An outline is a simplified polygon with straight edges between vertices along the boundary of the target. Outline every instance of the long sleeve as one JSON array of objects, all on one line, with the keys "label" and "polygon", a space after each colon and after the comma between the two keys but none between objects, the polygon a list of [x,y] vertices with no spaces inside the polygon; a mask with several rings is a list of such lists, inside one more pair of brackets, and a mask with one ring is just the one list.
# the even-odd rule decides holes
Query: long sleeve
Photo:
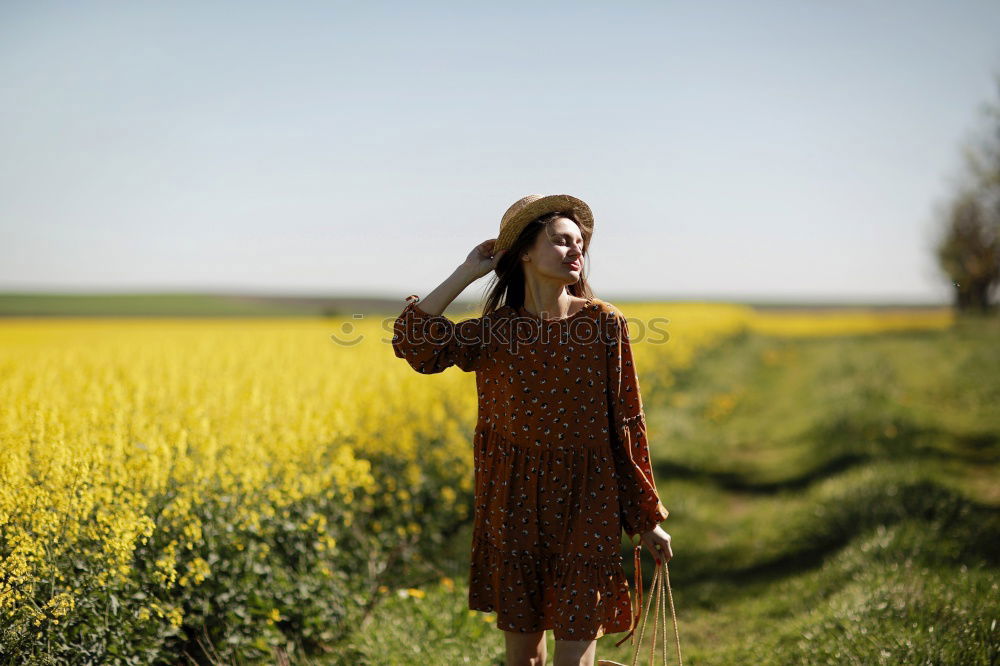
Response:
[{"label": "long sleeve", "polygon": [[476,370],[484,354],[486,343],[485,318],[479,317],[465,320],[456,324],[445,316],[429,314],[417,306],[419,297],[415,294],[407,297],[408,303],[395,322],[392,343],[396,357],[405,359],[414,370],[423,374],[439,373],[454,365],[467,372]]},{"label": "long sleeve", "polygon": [[631,537],[652,529],[668,517],[669,512],[661,502],[657,492],[650,461],[644,411],[636,369],[634,365],[627,321],[621,313],[616,311],[610,328],[611,338],[608,347],[608,397],[612,447],[616,473],[619,483],[620,518],[624,530]]}]

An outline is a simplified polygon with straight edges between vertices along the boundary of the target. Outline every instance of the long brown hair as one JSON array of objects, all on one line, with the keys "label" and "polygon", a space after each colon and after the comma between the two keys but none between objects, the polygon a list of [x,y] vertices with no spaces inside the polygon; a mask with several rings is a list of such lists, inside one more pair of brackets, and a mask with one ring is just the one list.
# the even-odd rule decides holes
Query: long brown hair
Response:
[{"label": "long brown hair", "polygon": [[507,304],[516,309],[524,304],[525,288],[525,278],[523,262],[518,259],[522,253],[533,246],[539,234],[543,232],[553,220],[563,217],[570,219],[579,226],[583,240],[583,254],[581,258],[581,273],[577,282],[566,287],[567,293],[579,297],[590,298],[594,296],[585,275],[586,270],[585,261],[587,257],[593,228],[589,225],[582,224],[572,211],[558,211],[545,214],[527,224],[512,245],[503,255],[498,262],[484,301],[483,316]]}]

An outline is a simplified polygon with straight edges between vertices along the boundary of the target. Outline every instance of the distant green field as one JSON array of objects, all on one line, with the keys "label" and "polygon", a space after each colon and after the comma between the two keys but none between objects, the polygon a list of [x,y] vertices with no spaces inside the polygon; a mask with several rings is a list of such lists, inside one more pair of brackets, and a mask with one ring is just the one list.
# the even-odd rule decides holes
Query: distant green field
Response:
[{"label": "distant green field", "polygon": [[[948,331],[787,340],[751,335],[732,340],[701,358],[671,390],[645,397],[660,494],[672,514],[663,525],[673,538],[674,554],[670,569],[685,664],[1000,664],[1000,350],[997,320],[961,324]],[[439,564],[456,585],[422,585],[426,597],[393,596],[376,608],[370,624],[358,632],[330,664],[503,664],[503,634],[467,609],[467,534]],[[614,648],[620,634],[599,639],[598,657],[629,663],[629,644]],[[555,644],[549,631],[548,655],[551,664]],[[646,559],[647,587],[652,562]]]},{"label": "distant green field", "polygon": [[[44,293],[0,292],[0,317],[87,316],[307,316],[333,316],[357,313],[397,314],[405,305],[404,298],[294,296],[183,292],[106,294],[102,293]],[[844,307],[859,307],[851,303],[821,305],[806,303],[762,303],[745,303],[763,309],[824,311]],[[448,309],[448,314],[478,310],[478,304],[467,300],[456,302]],[[937,305],[897,305],[889,303],[882,305],[865,305],[861,307],[924,308]],[[617,304],[624,304],[624,300],[613,299]]]},{"label": "distant green field", "polygon": [[[325,316],[369,310],[373,303],[378,306],[381,302],[368,299],[349,299],[186,293],[114,294],[48,294],[0,293],[0,316],[237,316]],[[382,309],[391,310],[386,303],[381,303]]]}]

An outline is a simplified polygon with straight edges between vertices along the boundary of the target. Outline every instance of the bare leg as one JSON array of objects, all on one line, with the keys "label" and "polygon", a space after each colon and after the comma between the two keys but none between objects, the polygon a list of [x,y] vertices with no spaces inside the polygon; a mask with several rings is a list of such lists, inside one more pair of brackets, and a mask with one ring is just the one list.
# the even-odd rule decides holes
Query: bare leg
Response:
[{"label": "bare leg", "polygon": [[527,633],[504,631],[506,646],[506,666],[544,666],[546,661],[546,648],[545,631]]},{"label": "bare leg", "polygon": [[555,657],[554,662],[555,666],[594,666],[595,661],[597,640],[557,640],[555,642]]}]

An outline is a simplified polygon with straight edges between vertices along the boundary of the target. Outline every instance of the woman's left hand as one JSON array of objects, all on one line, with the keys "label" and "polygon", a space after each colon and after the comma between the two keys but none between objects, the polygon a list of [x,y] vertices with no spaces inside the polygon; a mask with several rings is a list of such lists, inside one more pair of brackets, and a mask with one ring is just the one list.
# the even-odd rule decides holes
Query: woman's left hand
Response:
[{"label": "woman's left hand", "polygon": [[641,534],[641,540],[650,550],[653,554],[654,559],[659,563],[661,555],[668,562],[672,557],[671,536],[659,526],[654,527],[656,528]]}]

